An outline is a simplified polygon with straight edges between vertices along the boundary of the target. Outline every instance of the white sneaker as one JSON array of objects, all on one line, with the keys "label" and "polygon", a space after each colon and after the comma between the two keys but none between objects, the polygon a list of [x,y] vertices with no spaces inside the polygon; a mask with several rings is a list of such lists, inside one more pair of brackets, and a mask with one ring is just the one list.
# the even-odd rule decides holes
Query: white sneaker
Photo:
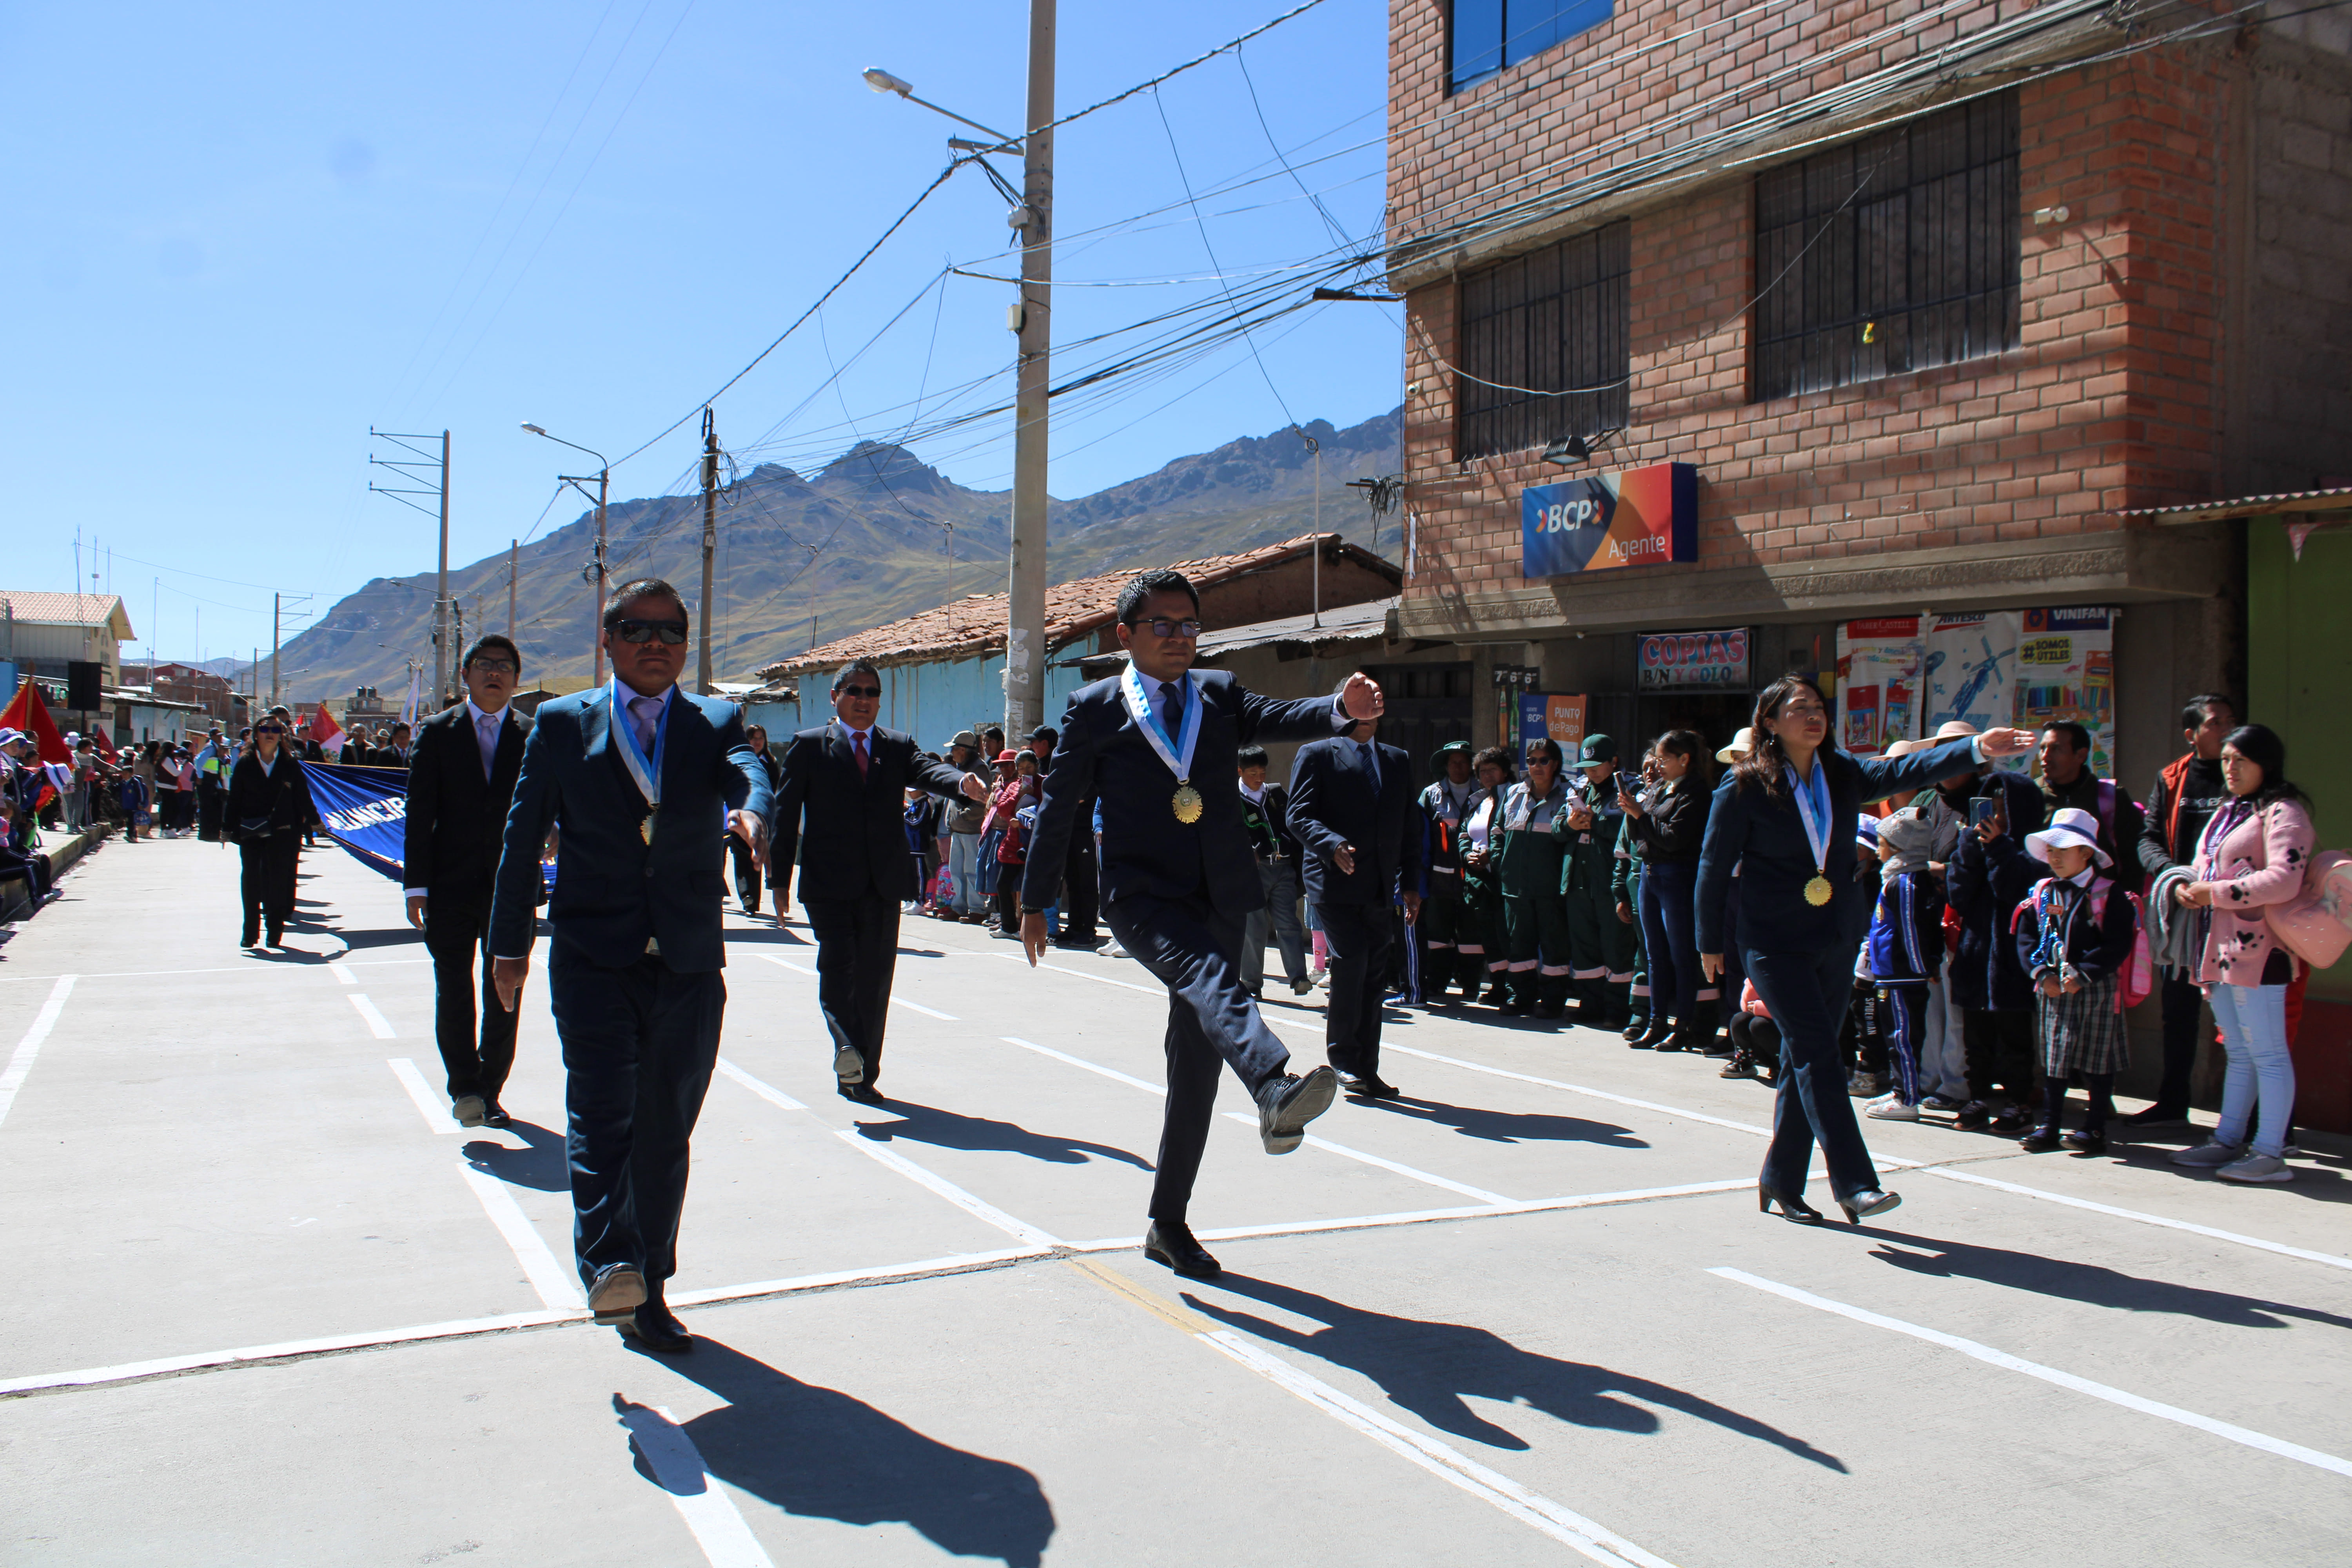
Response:
[{"label": "white sneaker", "polygon": [[2174,1152],[2170,1163],[2186,1167],[2217,1168],[2237,1163],[2247,1155],[2245,1146],[2227,1143],[2215,1140],[2210,1140],[2203,1144]]},{"label": "white sneaker", "polygon": [[2222,1179],[2246,1183],[2283,1183],[2294,1180],[2295,1173],[2281,1158],[2249,1152],[2242,1158],[2221,1167],[2215,1173]]},{"label": "white sneaker", "polygon": [[1102,950],[1103,955],[1109,958],[1119,959],[1130,956],[1123,947],[1114,941]]},{"label": "white sneaker", "polygon": [[1916,1121],[1920,1118],[1917,1105],[1905,1103],[1891,1096],[1885,1099],[1870,1101],[1865,1105],[1864,1114],[1873,1119]]}]

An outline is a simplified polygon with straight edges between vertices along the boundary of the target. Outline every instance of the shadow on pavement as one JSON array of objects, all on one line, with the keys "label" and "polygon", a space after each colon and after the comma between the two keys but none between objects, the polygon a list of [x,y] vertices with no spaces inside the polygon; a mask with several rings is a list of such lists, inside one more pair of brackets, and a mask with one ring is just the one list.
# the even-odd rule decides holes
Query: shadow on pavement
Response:
[{"label": "shadow on pavement", "polygon": [[1880,1226],[1877,1237],[1924,1250],[1914,1252],[1879,1247],[1871,1256],[1910,1273],[1930,1278],[1971,1279],[2050,1297],[2123,1310],[2187,1316],[2225,1325],[2253,1328],[2285,1328],[2290,1319],[2352,1329],[2352,1318],[2311,1309],[2138,1277],[2106,1268],[2063,1258],[1891,1232]]},{"label": "shadow on pavement", "polygon": [[483,1140],[468,1141],[461,1151],[473,1167],[509,1184],[552,1193],[570,1193],[570,1176],[564,1133],[513,1118],[506,1130],[523,1139],[530,1147],[521,1151]]},{"label": "shadow on pavement", "polygon": [[1352,1369],[1380,1384],[1391,1402],[1443,1431],[1498,1448],[1519,1451],[1531,1447],[1524,1439],[1478,1415],[1467,1403],[1472,1396],[1527,1406],[1573,1425],[1644,1436],[1660,1430],[1659,1416],[1635,1400],[1694,1416],[1843,1474],[1843,1461],[1765,1423],[1673,1387],[1600,1367],[1530,1352],[1480,1327],[1388,1315],[1347,1306],[1308,1292],[1227,1272],[1217,1287],[1326,1325],[1306,1332],[1184,1293],[1186,1302],[1205,1316],[1255,1337]]},{"label": "shadow on pavement", "polygon": [[1651,1146],[1622,1126],[1549,1113],[1510,1112],[1444,1104],[1405,1096],[1349,1103],[1453,1128],[1465,1136],[1496,1142],[1580,1142],[1610,1148],[1640,1149]]},{"label": "shadow on pavement", "polygon": [[[698,1335],[692,1354],[660,1358],[660,1364],[727,1401],[727,1405],[681,1424],[711,1474],[793,1514],[864,1526],[904,1521],[941,1550],[959,1556],[998,1560],[1011,1568],[1035,1568],[1056,1531],[1055,1513],[1035,1476],[1022,1467],[950,1447],[844,1393],[797,1380],[705,1335]],[[654,1479],[642,1455],[635,1459],[639,1473]]]},{"label": "shadow on pavement", "polygon": [[901,1119],[888,1122],[861,1121],[856,1127],[861,1136],[882,1143],[903,1138],[944,1148],[980,1152],[1006,1152],[1054,1163],[1078,1164],[1096,1157],[1128,1163],[1145,1170],[1154,1169],[1150,1163],[1130,1152],[1086,1141],[1064,1139],[1034,1132],[1013,1122],[962,1114],[893,1099],[889,1106]]},{"label": "shadow on pavement", "polygon": [[404,924],[397,927],[361,930],[335,930],[334,934],[342,940],[349,951],[388,946],[414,945],[422,948],[424,941],[423,932]]},{"label": "shadow on pavement", "polygon": [[724,929],[723,941],[730,945],[740,944],[754,945],[775,944],[812,948],[815,945],[812,937],[790,927],[772,925],[751,927],[730,925]]}]

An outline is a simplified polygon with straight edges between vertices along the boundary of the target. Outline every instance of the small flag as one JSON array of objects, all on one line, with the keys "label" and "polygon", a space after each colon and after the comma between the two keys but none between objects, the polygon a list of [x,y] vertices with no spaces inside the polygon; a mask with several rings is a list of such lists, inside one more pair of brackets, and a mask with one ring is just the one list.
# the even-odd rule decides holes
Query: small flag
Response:
[{"label": "small flag", "polygon": [[321,701],[317,707],[316,714],[310,724],[311,738],[319,743],[324,752],[331,756],[338,753],[348,738],[336,723]]}]

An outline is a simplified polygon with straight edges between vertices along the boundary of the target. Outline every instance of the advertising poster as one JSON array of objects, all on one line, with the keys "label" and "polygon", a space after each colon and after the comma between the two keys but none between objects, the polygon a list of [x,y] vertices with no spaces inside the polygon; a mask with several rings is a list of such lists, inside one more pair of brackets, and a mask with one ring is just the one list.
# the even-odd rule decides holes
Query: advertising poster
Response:
[{"label": "advertising poster", "polygon": [[[2024,615],[2017,610],[1934,616],[1927,632],[1923,684],[1927,697],[1922,735],[1932,737],[1938,728],[1958,719],[1980,731],[2012,724],[2016,670]],[[2031,759],[2009,759],[2004,765],[2021,772]]]},{"label": "advertising poster", "polygon": [[1696,467],[1684,463],[1664,463],[1526,489],[1522,493],[1523,574],[1530,579],[1640,565],[1696,560]]},{"label": "advertising poster", "polygon": [[1636,686],[1640,691],[1688,689],[1742,690],[1750,689],[1750,637],[1747,627],[1636,635]]},{"label": "advertising poster", "polygon": [[1844,623],[1839,627],[1836,667],[1840,745],[1853,755],[1880,755],[1892,742],[1918,735],[1919,679],[1926,650],[1916,616],[1859,620]]},{"label": "advertising poster", "polygon": [[1584,735],[1587,720],[1587,695],[1528,692],[1519,694],[1519,731],[1517,747],[1520,766],[1524,768],[1528,744],[1547,736],[1558,742],[1568,763],[1572,765]]},{"label": "advertising poster", "polygon": [[2024,611],[2017,655],[2011,723],[2020,728],[2038,728],[2058,720],[2082,722],[2092,738],[2091,771],[2096,777],[2115,777],[2114,611],[2100,606]]}]

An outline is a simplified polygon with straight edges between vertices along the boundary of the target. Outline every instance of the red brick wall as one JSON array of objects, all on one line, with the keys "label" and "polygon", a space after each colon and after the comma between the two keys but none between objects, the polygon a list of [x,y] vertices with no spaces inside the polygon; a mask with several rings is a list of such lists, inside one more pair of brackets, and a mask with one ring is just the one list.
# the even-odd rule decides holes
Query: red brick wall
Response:
[{"label": "red brick wall", "polygon": [[[2050,77],[2020,89],[2021,205],[2070,207],[2064,226],[2023,228],[2020,347],[1998,355],[1759,405],[1748,401],[1746,305],[1759,287],[1750,247],[1752,185],[1738,179],[1633,219],[1633,428],[1605,449],[1595,468],[1681,459],[1699,465],[1701,564],[1782,563],[1885,549],[1981,544],[2121,526],[2113,510],[2210,494],[2218,404],[2221,76],[2205,58],[2162,49]],[[1443,33],[1433,0],[1405,0],[1396,7],[1391,191],[1401,238],[1448,198],[1496,184],[1788,60],[1792,48],[1822,53],[1916,6],[1796,5],[1773,14],[1764,36],[1717,34],[1654,53],[1606,103],[1567,129],[1568,104],[1533,115],[1523,108],[1584,62],[1738,7],[1682,8],[1672,25],[1619,18],[1454,100],[1462,127],[1444,162],[1414,161],[1432,93],[1444,91]],[[1444,596],[1520,586],[1518,490],[1562,476],[1529,451],[1456,464],[1453,378],[1456,285],[1444,279],[1410,292],[1405,443],[1409,503],[1421,529],[1409,595]],[[1833,62],[1773,97],[1817,89],[1852,67]],[[1898,53],[1945,36],[1931,27],[1906,37]],[[1961,15],[1971,25],[1992,18],[1990,6]]]}]

